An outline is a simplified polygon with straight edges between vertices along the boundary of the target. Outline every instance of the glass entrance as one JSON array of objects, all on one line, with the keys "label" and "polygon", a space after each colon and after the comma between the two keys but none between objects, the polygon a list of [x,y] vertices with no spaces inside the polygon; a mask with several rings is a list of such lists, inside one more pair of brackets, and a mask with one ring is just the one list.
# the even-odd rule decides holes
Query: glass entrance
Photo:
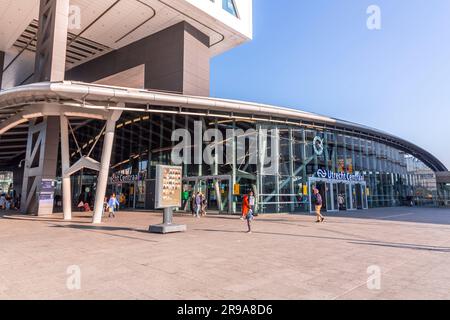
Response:
[{"label": "glass entrance", "polygon": [[115,188],[115,192],[118,200],[120,204],[120,209],[134,209],[135,207],[135,187],[134,183],[132,184],[124,184],[116,185]]},{"label": "glass entrance", "polygon": [[360,183],[348,182],[337,182],[333,180],[310,178],[309,181],[309,190],[311,190],[309,197],[310,210],[313,214],[315,210],[315,200],[312,189],[317,188],[322,197],[323,204],[321,209],[328,212],[347,211],[368,209],[367,194],[366,186],[365,182]]},{"label": "glass entrance", "polygon": [[363,201],[362,196],[363,198],[362,189],[362,185],[360,184],[356,184],[355,186],[356,202],[356,207],[358,210],[362,210],[363,208]]},{"label": "glass entrance", "polygon": [[339,183],[338,186],[338,194],[337,198],[339,211],[346,211],[349,202],[348,195],[348,189],[347,185],[343,183]]},{"label": "glass entrance", "polygon": [[212,212],[226,213],[230,213],[232,208],[231,209],[230,202],[232,205],[232,195],[230,191],[231,180],[231,176],[210,176],[206,177],[198,177],[186,178],[183,180],[184,190],[188,192],[190,197],[200,191],[206,198],[208,205],[208,210]]},{"label": "glass entrance", "polygon": [[337,188],[337,184],[322,180],[318,179],[310,179],[309,184],[309,190],[312,190],[309,194],[310,211],[313,212],[315,211],[315,198],[313,192],[313,188],[317,188],[322,198],[322,211],[333,212],[338,210],[337,199],[336,201]]},{"label": "glass entrance", "polygon": [[361,187],[362,193],[361,191],[362,198],[362,202],[363,208],[364,210],[368,209],[368,190],[366,185],[362,184]]}]

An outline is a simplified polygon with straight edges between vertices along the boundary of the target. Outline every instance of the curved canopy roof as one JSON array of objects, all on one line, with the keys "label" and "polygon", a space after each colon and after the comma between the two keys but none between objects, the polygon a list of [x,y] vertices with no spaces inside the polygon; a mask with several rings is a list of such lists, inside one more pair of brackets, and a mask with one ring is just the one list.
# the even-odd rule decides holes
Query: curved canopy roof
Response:
[{"label": "curved canopy roof", "polygon": [[0,164],[6,160],[11,158],[20,146],[24,149],[26,145],[27,119],[33,116],[32,112],[22,113],[25,107],[35,104],[55,104],[77,109],[78,114],[82,116],[83,110],[119,110],[149,113],[185,114],[234,119],[241,119],[315,127],[321,129],[333,129],[349,134],[358,135],[393,146],[417,158],[436,172],[447,171],[443,163],[430,153],[416,145],[405,140],[382,131],[354,123],[298,110],[255,103],[220,99],[205,97],[199,97],[135,89],[65,81],[66,82],[53,82],[37,83],[5,90],[0,93],[0,118],[2,122],[0,126]]}]

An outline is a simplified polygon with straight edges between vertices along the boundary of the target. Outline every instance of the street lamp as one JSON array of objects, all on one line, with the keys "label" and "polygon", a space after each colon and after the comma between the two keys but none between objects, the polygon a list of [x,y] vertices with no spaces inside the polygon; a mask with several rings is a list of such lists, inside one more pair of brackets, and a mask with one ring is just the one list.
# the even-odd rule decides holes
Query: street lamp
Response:
[{"label": "street lamp", "polygon": [[26,159],[24,159],[20,161],[18,167],[18,168],[22,168],[22,163],[25,162]]}]

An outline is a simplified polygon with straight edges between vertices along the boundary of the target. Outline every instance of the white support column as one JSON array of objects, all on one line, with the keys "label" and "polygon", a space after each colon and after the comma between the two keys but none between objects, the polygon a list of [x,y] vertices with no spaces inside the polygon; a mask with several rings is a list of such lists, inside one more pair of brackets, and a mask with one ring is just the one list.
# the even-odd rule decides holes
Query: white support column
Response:
[{"label": "white support column", "polygon": [[[212,169],[214,169],[212,171],[214,176],[218,176],[219,174],[219,164],[220,160],[218,156],[223,157],[222,153],[219,154],[219,143],[223,143],[222,141],[218,142],[218,138],[216,135],[215,140],[215,150],[214,148],[215,156],[214,165]],[[219,211],[219,213],[223,213],[223,205],[221,192],[220,185],[220,181],[216,179],[215,179],[213,183],[214,183],[214,187],[216,195],[217,203]],[[215,123],[215,127],[216,133],[219,132],[217,120],[216,118]]]},{"label": "white support column", "polygon": [[295,197],[292,195],[296,194],[295,188],[295,184],[294,180],[295,176],[294,167],[294,136],[293,129],[289,127],[289,162],[290,182],[290,189],[291,197],[290,195],[291,208],[291,212],[295,212],[295,205],[294,201]]},{"label": "white support column", "polygon": [[62,190],[63,206],[64,220],[72,220],[72,197],[71,180],[70,176],[67,172],[70,168],[70,160],[69,141],[68,124],[68,120],[65,115],[61,115],[60,118],[61,140],[61,151],[62,173]]},{"label": "white support column", "polygon": [[279,169],[280,165],[279,161],[280,157],[280,131],[278,127],[277,128],[272,130],[273,133],[271,139],[271,155],[272,161],[276,162],[272,165],[275,171],[274,173],[276,181],[275,185],[276,191],[276,210],[278,214],[280,211],[280,178]]},{"label": "white support column", "polygon": [[[237,182],[237,156],[236,135],[236,122],[237,121],[233,120],[233,132],[231,144],[232,152],[232,184],[230,188],[232,193],[234,195],[234,191],[234,187]],[[230,204],[231,213],[236,215],[237,211],[236,201],[234,201],[234,196],[233,197],[233,201]]]},{"label": "white support column", "polygon": [[116,122],[119,118],[122,112],[115,111],[111,117],[111,118],[107,120],[103,145],[101,160],[101,164],[100,171],[98,176],[96,194],[94,209],[93,222],[95,224],[101,223],[102,219],[104,197],[105,197],[108,180],[111,158],[115,132]]}]

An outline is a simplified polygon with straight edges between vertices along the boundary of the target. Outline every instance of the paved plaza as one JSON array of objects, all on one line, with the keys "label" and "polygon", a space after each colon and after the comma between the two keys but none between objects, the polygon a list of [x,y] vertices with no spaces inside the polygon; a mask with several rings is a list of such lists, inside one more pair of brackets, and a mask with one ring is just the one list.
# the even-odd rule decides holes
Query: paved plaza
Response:
[{"label": "paved plaza", "polygon": [[[161,222],[161,214],[144,212],[120,212],[116,220],[107,219],[100,227],[91,225],[89,216],[77,214],[73,222],[63,222],[60,215],[36,218],[3,212],[0,218],[0,299],[450,299],[450,209],[397,208],[373,210],[329,216],[325,224],[316,224],[312,216],[273,215],[259,216],[254,222],[254,234],[246,234],[245,222],[231,216],[211,216],[197,220],[187,215],[175,217],[176,222],[188,225],[188,233],[165,235],[148,234],[148,225]],[[379,289],[373,287],[373,280],[377,269],[381,272]],[[79,288],[73,285],[74,270],[81,275]]]}]

